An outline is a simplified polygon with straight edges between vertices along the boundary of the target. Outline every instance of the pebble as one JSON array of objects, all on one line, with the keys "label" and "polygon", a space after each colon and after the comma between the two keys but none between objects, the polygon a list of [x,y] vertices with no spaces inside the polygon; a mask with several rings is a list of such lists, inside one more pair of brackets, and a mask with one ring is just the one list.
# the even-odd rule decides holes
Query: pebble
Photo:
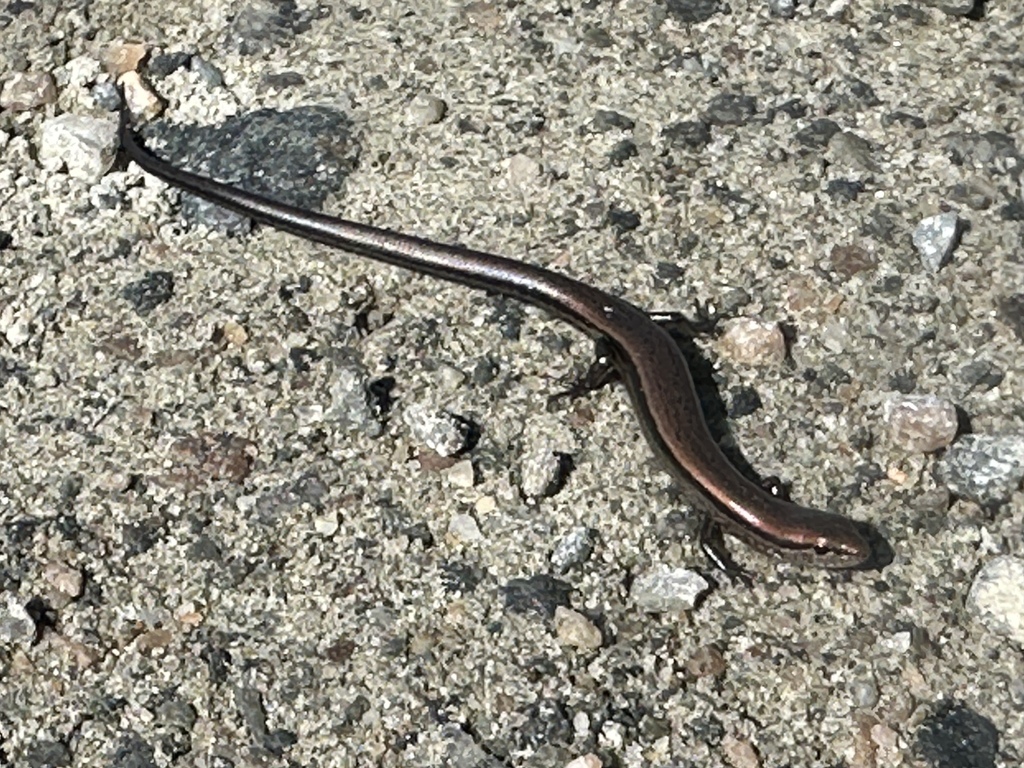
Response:
[{"label": "pebble", "polygon": [[444,471],[444,475],[451,484],[460,488],[472,488],[475,482],[475,471],[471,460],[465,459],[456,463]]},{"label": "pebble", "polygon": [[566,764],[565,768],[602,768],[603,764],[599,757],[592,753],[588,753],[588,754],[575,758]]},{"label": "pebble", "polygon": [[727,734],[722,740],[722,748],[726,762],[733,768],[757,768],[762,764],[756,751],[749,741]]},{"label": "pebble", "polygon": [[541,174],[542,169],[539,162],[523,154],[517,154],[509,158],[507,165],[507,176],[512,187],[521,188],[533,186]]},{"label": "pebble", "polygon": [[873,148],[871,143],[858,135],[848,132],[842,131],[832,137],[828,144],[828,149],[826,155],[830,162],[841,168],[870,173],[878,172],[878,166],[873,156]]},{"label": "pebble", "polygon": [[1024,647],[1024,558],[1009,556],[1000,556],[986,563],[976,575],[970,588],[966,602],[967,610],[992,632],[1009,638]]},{"label": "pebble", "polygon": [[795,0],[768,0],[768,4],[771,14],[783,18],[791,18],[795,15],[796,9],[796,5]]},{"label": "pebble", "polygon": [[316,517],[313,522],[315,532],[320,535],[326,537],[331,537],[336,533],[339,527],[339,522],[337,513],[332,511]]},{"label": "pebble", "polygon": [[350,360],[344,360],[335,366],[333,380],[330,386],[331,405],[325,418],[335,422],[335,427],[361,432],[373,437],[379,436],[383,430],[383,425],[375,417],[374,409],[369,404],[366,393],[366,375],[364,370]]},{"label": "pebble", "polygon": [[694,678],[709,677],[718,677],[726,672],[726,662],[721,650],[713,644],[708,644],[696,649],[685,661],[685,667],[688,673]]},{"label": "pebble", "polygon": [[112,121],[66,113],[44,121],[41,128],[38,155],[41,165],[50,172],[57,172],[63,167],[71,177],[93,183],[98,182],[114,163],[117,147],[116,127]]},{"label": "pebble", "polygon": [[50,74],[42,72],[25,72],[15,74],[5,82],[0,92],[0,109],[8,110],[14,112],[27,111],[48,104],[56,103],[57,91],[53,78]]},{"label": "pebble", "polygon": [[465,446],[465,434],[461,423],[451,415],[445,412],[439,412],[430,406],[418,403],[411,403],[402,413],[402,420],[407,425],[414,440],[423,446],[443,457],[453,456],[461,451]]},{"label": "pebble", "polygon": [[190,57],[189,66],[190,70],[199,75],[202,80],[211,88],[221,87],[224,83],[223,75],[220,69],[202,57],[197,55]]},{"label": "pebble", "polygon": [[122,75],[118,81],[123,90],[125,103],[133,117],[151,120],[160,114],[163,110],[163,104],[155,94],[146,87],[138,73],[134,71],[129,71]]},{"label": "pebble", "polygon": [[483,536],[475,519],[470,514],[456,514],[450,519],[447,531],[450,536],[457,541],[463,543],[472,543],[482,540]]},{"label": "pebble", "polygon": [[932,395],[910,395],[892,398],[884,403],[883,416],[890,428],[890,434],[895,443],[909,452],[933,452],[950,445],[956,436],[959,424],[959,420],[955,405],[948,400]]},{"label": "pebble", "polygon": [[693,608],[698,597],[708,590],[710,585],[698,572],[683,568],[673,568],[666,566],[656,566],[638,576],[631,587],[631,596],[639,609],[652,613],[685,611]]},{"label": "pebble", "polygon": [[565,455],[554,450],[553,446],[544,441],[545,445],[532,445],[527,453],[521,458],[520,483],[520,490],[525,497],[537,499],[552,496],[559,490],[564,481]]},{"label": "pebble", "polygon": [[913,243],[918,252],[922,264],[929,272],[936,273],[949,261],[959,241],[960,227],[959,218],[955,212],[945,212],[924,219],[919,223],[912,236]]},{"label": "pebble", "polygon": [[1024,435],[994,435],[971,434],[962,436],[946,453],[937,467],[937,476],[953,493],[985,505],[1006,501],[1024,480]]},{"label": "pebble", "polygon": [[132,43],[126,43],[111,46],[104,51],[102,61],[107,72],[115,76],[120,76],[127,72],[134,71],[145,56],[147,51],[145,45]]},{"label": "pebble", "polygon": [[735,362],[746,365],[771,365],[781,363],[786,358],[786,344],[784,336],[777,323],[751,318],[738,318],[729,322],[725,325],[720,347],[721,353]]},{"label": "pebble", "polygon": [[661,133],[662,137],[669,145],[685,149],[700,149],[710,143],[712,137],[708,125],[702,121],[680,121],[664,128]]},{"label": "pebble", "polygon": [[721,0],[675,0],[667,4],[667,9],[670,14],[684,24],[693,24],[705,21],[723,10]]},{"label": "pebble", "polygon": [[430,94],[420,93],[413,97],[407,106],[406,121],[407,125],[421,127],[440,122],[444,117],[447,111],[447,105],[443,100]]},{"label": "pebble", "polygon": [[959,16],[965,16],[969,14],[974,10],[977,0],[925,0],[930,5],[937,8],[948,15]]},{"label": "pebble", "polygon": [[34,640],[36,633],[35,623],[26,610],[20,599],[12,594],[8,594],[4,605],[0,606],[0,643],[8,643],[22,645],[29,645]]},{"label": "pebble", "polygon": [[581,526],[572,530],[557,543],[550,557],[551,565],[557,573],[564,574],[574,567],[582,564],[588,560],[593,551],[596,538],[596,531],[585,526]]},{"label": "pebble", "polygon": [[872,270],[876,267],[874,256],[865,249],[857,245],[851,244],[847,245],[835,245],[832,249],[830,255],[831,264],[836,273],[842,277],[848,279],[859,273]]},{"label": "pebble", "polygon": [[43,572],[43,577],[46,582],[64,596],[71,598],[79,597],[82,593],[84,580],[81,571],[59,562],[51,562],[46,565]]},{"label": "pebble", "polygon": [[26,343],[32,336],[32,322],[36,313],[29,307],[20,307],[12,302],[0,309],[0,331],[12,349],[17,348]]},{"label": "pebble", "polygon": [[745,125],[757,112],[757,102],[753,97],[741,94],[725,93],[716,96],[710,101],[703,115],[705,121],[711,125],[728,126]]},{"label": "pebble", "polygon": [[601,630],[583,614],[563,606],[556,606],[554,616],[554,622],[556,634],[561,644],[586,650],[594,650],[601,647],[603,640]]}]

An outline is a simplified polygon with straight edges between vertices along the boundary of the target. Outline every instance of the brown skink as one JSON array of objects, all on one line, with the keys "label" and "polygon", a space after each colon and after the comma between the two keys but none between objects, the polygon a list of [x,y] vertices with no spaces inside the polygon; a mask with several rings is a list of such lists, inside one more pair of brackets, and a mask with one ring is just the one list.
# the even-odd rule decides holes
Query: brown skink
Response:
[{"label": "brown skink", "polygon": [[865,525],[835,513],[804,507],[768,493],[739,472],[719,448],[706,423],[685,358],[670,333],[636,306],[591,286],[549,270],[496,255],[393,232],[294,207],[177,168],[147,151],[136,137],[125,109],[121,111],[120,140],[125,154],[147,172],[176,187],[271,226],[326,245],[434,277],[503,294],[551,312],[607,345],[612,361],[628,390],[649,444],[701,508],[727,532],[755,546],[823,567],[851,568],[864,565],[873,555]]}]

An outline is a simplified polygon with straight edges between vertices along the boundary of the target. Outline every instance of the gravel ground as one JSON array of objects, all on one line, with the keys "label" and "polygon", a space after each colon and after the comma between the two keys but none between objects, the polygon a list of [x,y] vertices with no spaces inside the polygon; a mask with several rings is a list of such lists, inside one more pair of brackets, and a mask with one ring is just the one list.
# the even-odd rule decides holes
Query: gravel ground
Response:
[{"label": "gravel ground", "polygon": [[[1024,342],[1023,13],[1015,3],[690,0],[598,2],[213,3],[13,2],[0,10],[0,765],[23,766],[619,766],[698,767],[1020,766],[1024,761],[1024,378],[1017,373]],[[375,264],[212,212],[113,156],[114,75],[127,70],[135,106],[153,118],[144,136],[162,154],[230,181],[353,219],[544,264],[655,310],[700,308],[722,319],[720,334],[698,339],[701,390],[724,446],[755,476],[780,476],[796,500],[876,525],[894,551],[889,566],[850,574],[799,566],[729,541],[754,583],[730,582],[708,567],[695,540],[697,520],[646,445],[621,387],[548,405],[593,359],[590,341],[562,322],[512,301]]]}]

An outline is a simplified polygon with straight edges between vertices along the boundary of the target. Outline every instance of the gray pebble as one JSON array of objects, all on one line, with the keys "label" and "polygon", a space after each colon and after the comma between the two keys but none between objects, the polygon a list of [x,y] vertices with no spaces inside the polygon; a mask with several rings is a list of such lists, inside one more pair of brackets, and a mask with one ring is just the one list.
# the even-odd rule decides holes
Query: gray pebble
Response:
[{"label": "gray pebble", "polygon": [[555,571],[561,574],[565,573],[575,566],[580,565],[588,560],[593,551],[596,533],[593,529],[583,526],[574,529],[557,543],[550,557],[550,562]]},{"label": "gray pebble", "polygon": [[741,94],[726,93],[714,97],[705,109],[704,118],[708,124],[721,126],[746,124],[755,115],[757,108],[757,103],[753,97]]},{"label": "gray pebble", "polygon": [[652,613],[685,611],[693,608],[698,597],[708,590],[710,585],[698,572],[683,568],[671,568],[667,566],[657,566],[639,575],[634,582],[631,589],[631,596],[639,609]]},{"label": "gray pebble", "polygon": [[929,4],[949,15],[962,16],[966,16],[974,11],[976,4],[976,0],[925,0]]},{"label": "gray pebble", "polygon": [[117,151],[116,126],[112,121],[71,114],[63,114],[44,121],[40,134],[39,158],[42,165],[50,171],[57,171],[65,167],[69,176],[90,182],[97,182],[112,167]]},{"label": "gray pebble", "polygon": [[975,577],[966,600],[966,608],[992,632],[1009,638],[1019,644],[1024,645],[1024,557],[1000,556],[985,564]]},{"label": "gray pebble", "polygon": [[783,18],[791,18],[795,15],[796,9],[796,4],[795,0],[768,0],[769,9],[772,14]]},{"label": "gray pebble", "polygon": [[1005,501],[1019,487],[1024,475],[1024,435],[1006,435],[1000,436],[973,434],[964,436],[947,451],[937,468],[939,477],[953,492],[982,504],[991,504]]},{"label": "gray pebble", "polygon": [[432,95],[420,93],[411,100],[407,108],[407,124],[411,126],[420,127],[440,122],[446,114],[447,106],[443,100]]},{"label": "gray pebble", "polygon": [[722,10],[720,0],[666,0],[666,5],[669,13],[683,23],[697,23],[705,21]]},{"label": "gray pebble", "polygon": [[950,211],[926,218],[920,222],[913,234],[913,244],[917,248],[921,262],[928,271],[936,273],[948,262],[959,241],[960,225],[957,213]]},{"label": "gray pebble", "polygon": [[223,85],[223,75],[220,69],[202,57],[197,55],[193,55],[190,60],[189,65],[190,70],[198,74],[209,87],[216,88]]},{"label": "gray pebble", "polygon": [[465,446],[466,435],[462,423],[450,414],[422,404],[413,403],[402,412],[402,420],[408,427],[413,438],[416,442],[442,456],[452,456],[460,452]]},{"label": "gray pebble", "polygon": [[28,646],[35,639],[36,630],[35,623],[29,615],[21,601],[16,596],[7,594],[5,605],[0,605],[0,644],[8,644]]},{"label": "gray pebble", "polygon": [[892,438],[900,447],[909,452],[932,452],[948,446],[956,436],[959,420],[955,405],[951,402],[933,395],[908,396],[893,397],[886,403],[883,410],[885,420],[889,425]]}]

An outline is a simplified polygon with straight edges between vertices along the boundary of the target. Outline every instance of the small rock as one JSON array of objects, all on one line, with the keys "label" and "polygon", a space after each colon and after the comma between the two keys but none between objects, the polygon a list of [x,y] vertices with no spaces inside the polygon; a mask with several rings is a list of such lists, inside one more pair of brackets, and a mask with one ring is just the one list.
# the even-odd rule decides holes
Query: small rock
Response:
[{"label": "small rock", "polygon": [[921,262],[928,271],[936,273],[947,263],[959,242],[960,228],[959,218],[955,212],[950,211],[926,218],[920,222],[913,234],[913,243],[918,251]]},{"label": "small rock", "polygon": [[113,82],[105,81],[93,86],[90,92],[94,102],[100,108],[110,112],[117,111],[120,107],[122,102],[119,90]]},{"label": "small rock", "polygon": [[575,758],[566,764],[565,768],[602,768],[603,764],[600,758],[596,755],[592,753],[588,753],[588,754]]},{"label": "small rock", "polygon": [[26,343],[32,336],[32,324],[36,314],[31,308],[25,307],[18,308],[13,302],[0,309],[0,331],[11,347],[16,348]]},{"label": "small rock", "polygon": [[550,562],[557,573],[564,574],[572,568],[585,562],[592,554],[597,533],[584,525],[576,528],[559,541],[550,557]]},{"label": "small rock", "polygon": [[478,514],[485,515],[492,514],[497,508],[497,501],[492,495],[486,495],[479,498],[474,504],[474,508]]},{"label": "small rock", "polygon": [[315,532],[320,535],[326,537],[330,537],[334,535],[339,528],[339,522],[337,512],[331,511],[314,518],[313,524]]},{"label": "small rock", "polygon": [[540,613],[552,619],[558,606],[568,607],[572,587],[569,583],[546,574],[541,574],[526,578],[510,579],[502,589],[506,610],[516,614]]},{"label": "small rock", "polygon": [[761,761],[756,751],[749,741],[732,736],[727,734],[722,740],[721,746],[726,762],[733,768],[759,768]]},{"label": "small rock", "polygon": [[593,650],[601,647],[603,639],[600,629],[583,614],[563,606],[556,606],[554,617],[555,632],[561,644],[586,650]]},{"label": "small rock", "polygon": [[415,441],[443,457],[453,456],[465,448],[466,435],[463,425],[449,413],[435,411],[432,407],[414,402],[403,411],[402,418]]},{"label": "small rock", "polygon": [[933,395],[895,397],[886,402],[883,409],[884,418],[888,422],[893,440],[908,452],[932,452],[949,446],[956,436],[959,420],[955,405],[951,402]]},{"label": "small rock", "polygon": [[590,125],[591,130],[598,133],[604,133],[613,130],[629,131],[635,127],[635,121],[628,117],[612,110],[597,109]]},{"label": "small rock", "polygon": [[722,10],[722,4],[720,0],[666,0],[666,6],[669,13],[683,23],[689,24],[703,22]]},{"label": "small rock", "polygon": [[771,14],[783,18],[793,18],[796,11],[796,4],[795,0],[768,0],[769,9]]},{"label": "small rock", "polygon": [[959,16],[966,16],[974,11],[976,4],[976,0],[925,0],[930,5],[937,8],[948,15]]},{"label": "small rock", "polygon": [[878,166],[873,157],[873,147],[869,141],[853,133],[841,131],[828,142],[827,158],[834,164],[840,167],[871,173],[878,172]]},{"label": "small rock", "polygon": [[9,643],[21,645],[30,645],[35,638],[36,634],[36,626],[34,621],[27,611],[21,600],[15,595],[7,594],[5,604],[0,606],[0,643]]},{"label": "small rock", "polygon": [[51,74],[40,72],[26,72],[15,74],[5,82],[0,93],[0,108],[14,112],[27,111],[48,104],[55,103],[57,98],[56,86]]},{"label": "small rock", "polygon": [[812,121],[797,132],[795,138],[801,144],[810,148],[821,148],[826,147],[835,135],[841,132],[841,127],[834,121],[824,118],[819,118]]},{"label": "small rock", "polygon": [[471,460],[465,459],[455,463],[449,468],[444,471],[444,475],[451,484],[460,488],[472,488],[475,482],[475,470]]},{"label": "small rock", "polygon": [[122,87],[124,95],[124,99],[130,113],[136,118],[141,117],[147,120],[153,119],[163,111],[163,105],[159,98],[146,87],[138,73],[134,71],[129,71],[122,75],[118,81]]},{"label": "small rock", "polygon": [[148,653],[154,650],[162,649],[170,644],[173,639],[173,635],[170,630],[164,629],[152,629],[142,634],[136,638],[135,643],[136,649],[141,653]]},{"label": "small rock", "polygon": [[685,568],[673,568],[666,566],[657,566],[639,575],[634,582],[631,589],[631,597],[640,609],[651,613],[687,611],[693,608],[698,597],[708,590],[710,585],[699,573]]},{"label": "small rock", "polygon": [[960,496],[971,499],[982,505],[989,505],[1006,501],[1024,480],[1024,435],[1007,435],[999,436],[975,434],[963,435],[946,453],[937,467],[937,476],[952,491]]},{"label": "small rock", "polygon": [[968,594],[966,604],[967,610],[991,631],[1024,646],[1024,557],[1000,556],[985,564],[975,577]]},{"label": "small rock", "polygon": [[553,496],[561,489],[565,482],[571,460],[565,452],[557,449],[564,448],[564,443],[553,436],[545,435],[534,439],[526,449],[521,459],[519,488],[524,497],[536,499]]},{"label": "small rock", "polygon": [[49,740],[37,740],[26,749],[24,756],[28,768],[62,768],[72,765],[72,756],[67,746],[60,742]]},{"label": "small rock", "polygon": [[725,673],[726,667],[726,662],[721,650],[717,646],[710,644],[696,649],[685,661],[686,670],[695,678],[708,677],[718,677]]},{"label": "small rock", "polygon": [[121,294],[133,307],[138,315],[145,316],[162,304],[170,300],[174,294],[174,278],[172,272],[160,270],[154,270],[146,273],[144,277],[128,284],[123,288]]},{"label": "small rock", "polygon": [[212,88],[216,88],[224,85],[223,75],[220,69],[202,57],[194,54],[190,59],[189,64],[190,70],[198,74],[207,85]]},{"label": "small rock", "polygon": [[447,109],[446,103],[441,99],[429,94],[420,93],[413,97],[407,108],[406,117],[406,123],[411,126],[420,127],[440,122],[445,116]]},{"label": "small rock", "polygon": [[248,334],[243,326],[236,322],[229,320],[224,323],[221,327],[221,333],[225,342],[232,346],[239,347],[243,346],[248,340]]},{"label": "small rock", "polygon": [[744,125],[755,115],[757,107],[756,98],[741,94],[724,93],[716,96],[710,101],[703,116],[705,121],[710,125],[729,126]]},{"label": "small rock", "polygon": [[97,183],[112,166],[116,156],[117,146],[116,126],[108,120],[70,114],[64,114],[44,121],[41,128],[38,154],[40,162],[47,170],[55,172],[65,167],[71,177]]},{"label": "small rock", "polygon": [[47,583],[63,595],[72,598],[78,597],[82,594],[83,586],[83,575],[79,570],[58,562],[51,562],[46,565],[43,572],[43,576]]},{"label": "small rock", "polygon": [[145,45],[129,43],[125,43],[111,46],[104,51],[102,59],[104,67],[108,73],[116,77],[135,70],[140,62],[146,55]]},{"label": "small rock", "polygon": [[483,537],[476,521],[470,514],[456,514],[450,520],[447,531],[450,536],[457,541],[463,543],[471,543],[480,541]]},{"label": "small rock", "polygon": [[365,433],[372,437],[379,436],[383,430],[383,424],[376,419],[374,410],[367,398],[366,379],[368,373],[350,359],[339,358],[334,368],[334,378],[330,386],[331,405],[325,417],[335,422],[337,427]]},{"label": "small rock", "polygon": [[710,143],[712,137],[707,123],[700,121],[680,121],[664,128],[661,133],[662,138],[670,145],[690,149],[700,149]]},{"label": "small rock", "polygon": [[874,269],[876,265],[875,260],[867,250],[860,246],[851,244],[852,245],[837,245],[832,248],[830,255],[831,264],[836,273],[844,278],[848,279],[859,273]]},{"label": "small rock", "polygon": [[781,363],[786,358],[786,343],[783,333],[776,323],[750,318],[737,318],[726,325],[721,342],[720,352],[737,363],[748,365],[769,365]]},{"label": "small rock", "polygon": [[510,184],[515,187],[520,188],[533,186],[541,174],[542,168],[539,162],[523,154],[516,154],[509,159],[507,165],[507,173]]}]

